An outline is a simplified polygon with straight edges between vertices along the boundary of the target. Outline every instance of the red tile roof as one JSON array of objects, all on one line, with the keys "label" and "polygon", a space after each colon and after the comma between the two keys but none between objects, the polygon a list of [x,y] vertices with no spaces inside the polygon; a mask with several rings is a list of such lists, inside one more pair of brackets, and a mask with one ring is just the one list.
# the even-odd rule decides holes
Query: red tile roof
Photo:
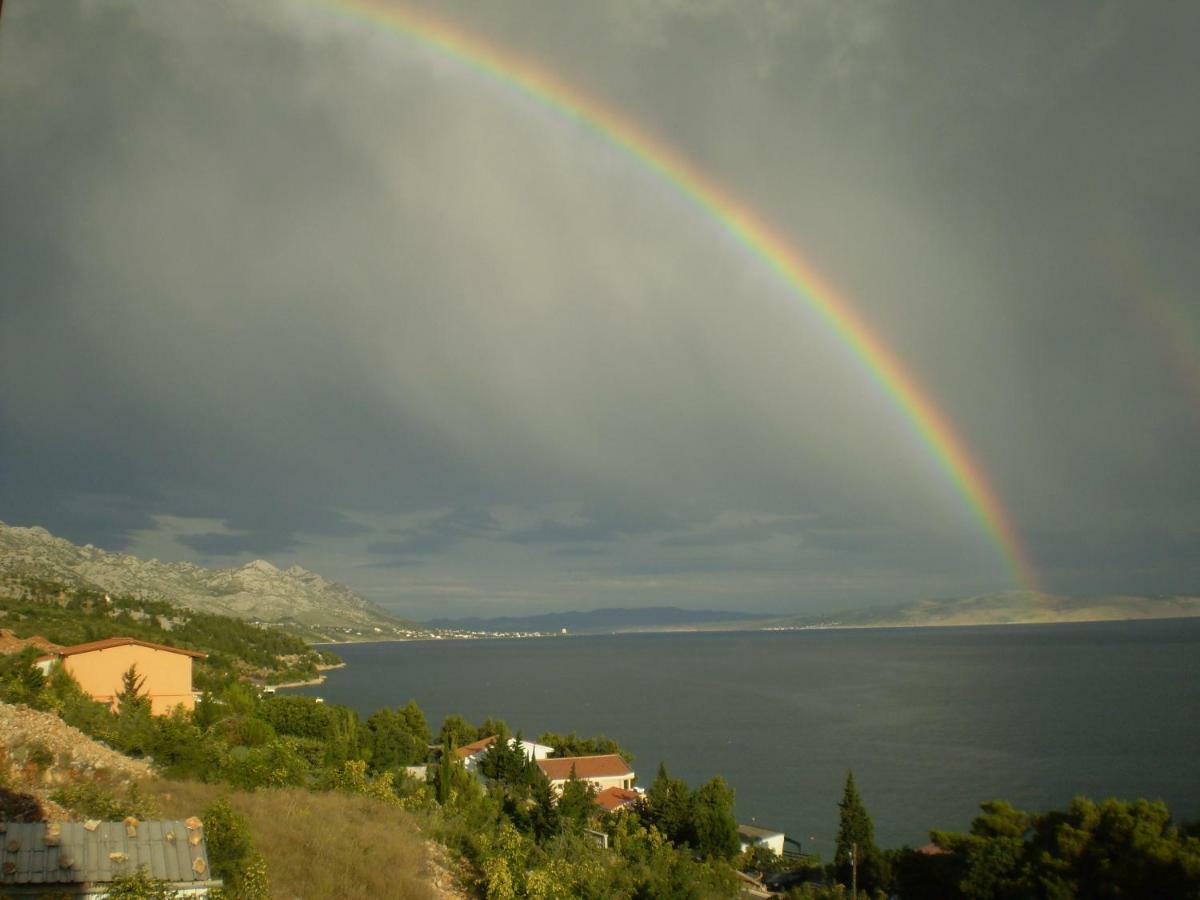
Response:
[{"label": "red tile roof", "polygon": [[476,741],[455,749],[456,756],[460,759],[465,759],[475,754],[488,748],[491,744],[497,740],[497,736],[493,735]]},{"label": "red tile roof", "polygon": [[595,803],[610,812],[636,802],[641,795],[635,790],[618,787],[609,787],[599,792],[595,798]]},{"label": "red tile roof", "polygon": [[584,779],[633,776],[633,772],[623,758],[615,754],[557,758],[537,760],[537,764],[551,781],[564,781],[570,778],[573,766],[578,779]]},{"label": "red tile roof", "polygon": [[62,657],[132,645],[189,656],[195,658],[206,658],[207,654],[197,651],[153,643],[130,637],[113,637],[106,639],[60,648],[48,655],[52,657]]}]

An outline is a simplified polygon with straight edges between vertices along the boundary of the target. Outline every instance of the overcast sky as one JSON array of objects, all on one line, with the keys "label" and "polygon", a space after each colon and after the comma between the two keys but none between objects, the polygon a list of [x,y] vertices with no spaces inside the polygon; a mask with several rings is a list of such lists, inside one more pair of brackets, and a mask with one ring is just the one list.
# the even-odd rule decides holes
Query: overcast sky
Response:
[{"label": "overcast sky", "polygon": [[[6,0],[0,37],[0,520],[139,555],[227,567],[261,557],[283,566],[298,562],[410,617],[669,604],[800,613],[1013,588],[1013,575],[945,471],[860,362],[814,313],[707,215],[641,164],[564,117],[452,59],[318,1]],[[655,133],[780,230],[840,290],[928,389],[991,479],[1049,589],[1069,595],[1200,591],[1200,11],[1198,3],[848,3],[841,0],[459,0],[430,7],[468,31],[546,68]]]}]

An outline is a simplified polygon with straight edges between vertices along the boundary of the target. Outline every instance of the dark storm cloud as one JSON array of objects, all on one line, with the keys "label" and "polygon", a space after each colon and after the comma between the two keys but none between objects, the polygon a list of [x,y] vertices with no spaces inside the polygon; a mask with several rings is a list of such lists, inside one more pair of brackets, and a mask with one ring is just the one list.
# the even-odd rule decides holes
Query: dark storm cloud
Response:
[{"label": "dark storm cloud", "polygon": [[624,537],[633,537],[687,527],[686,517],[679,512],[660,509],[632,502],[624,505],[602,504],[589,504],[571,517],[543,517],[534,525],[506,531],[502,540],[515,543],[532,545],[549,544],[610,543]]},{"label": "dark storm cloud", "polygon": [[[223,561],[266,555],[307,565],[400,606],[464,612],[490,595],[514,604],[598,606],[623,596],[703,605],[719,589],[723,604],[820,607],[1005,588],[1011,579],[985,532],[903,414],[813,312],[664,182],[553,113],[410,42],[301,0],[248,5],[7,2],[0,51],[0,520],[43,525],[74,540]],[[433,6],[514,53],[531,57],[652,129],[779,228],[849,298],[929,389],[991,477],[1053,589],[1194,590],[1200,569],[1194,511],[1200,504],[1200,429],[1189,372],[1164,348],[1163,308],[1197,335],[1200,122],[1196,8],[1185,4],[1001,5],[631,1],[571,5],[525,0],[483,5],[457,0]]]},{"label": "dark storm cloud", "polygon": [[721,546],[745,543],[753,543],[781,536],[797,535],[805,532],[812,526],[809,517],[778,517],[770,519],[760,519],[743,523],[720,526],[701,532],[665,538],[659,542],[659,546],[679,548]]},{"label": "dark storm cloud", "polygon": [[500,530],[499,522],[489,511],[480,509],[458,508],[437,516],[431,520],[402,529],[392,529],[400,536],[394,539],[375,541],[367,545],[367,550],[370,554],[387,558],[372,564],[377,567],[392,567],[418,564],[428,557],[442,553],[449,548],[469,539],[486,538],[496,535]]},{"label": "dark storm cloud", "polygon": [[252,505],[241,510],[225,501],[219,510],[209,504],[199,507],[178,503],[171,505],[177,512],[195,518],[222,519],[225,530],[218,532],[203,532],[178,536],[179,542],[207,558],[246,555],[261,556],[293,551],[298,547],[297,535],[301,533],[319,537],[344,537],[366,534],[369,530],[363,526],[347,520],[343,515],[334,510],[282,502],[270,505]]}]

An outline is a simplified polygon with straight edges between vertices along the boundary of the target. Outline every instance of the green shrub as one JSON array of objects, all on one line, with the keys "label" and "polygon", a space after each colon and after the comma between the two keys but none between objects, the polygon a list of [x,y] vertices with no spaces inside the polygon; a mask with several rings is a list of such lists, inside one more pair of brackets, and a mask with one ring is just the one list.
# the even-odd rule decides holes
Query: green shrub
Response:
[{"label": "green shrub", "polygon": [[51,799],[80,816],[86,818],[114,821],[130,816],[140,819],[156,818],[159,814],[159,809],[154,799],[146,796],[136,784],[131,784],[121,796],[114,788],[95,781],[89,781],[63,786],[52,793]]},{"label": "green shrub", "polygon": [[277,736],[275,730],[267,721],[251,716],[231,716],[212,725],[212,733],[231,746],[261,747],[267,744]]},{"label": "green shrub", "polygon": [[105,900],[175,900],[179,895],[169,887],[169,883],[151,878],[146,868],[142,867],[134,873],[114,878],[104,896]]},{"label": "green shrub", "polygon": [[306,784],[309,771],[308,762],[290,746],[279,740],[274,740],[262,747],[236,747],[228,754],[222,773],[226,781],[233,786],[248,790],[271,787],[302,786]]},{"label": "green shrub", "polygon": [[202,817],[210,864],[213,875],[223,880],[224,888],[217,896],[234,900],[267,900],[270,895],[265,865],[261,855],[254,848],[249,826],[244,817],[237,813],[225,798],[220,798],[207,808]]}]

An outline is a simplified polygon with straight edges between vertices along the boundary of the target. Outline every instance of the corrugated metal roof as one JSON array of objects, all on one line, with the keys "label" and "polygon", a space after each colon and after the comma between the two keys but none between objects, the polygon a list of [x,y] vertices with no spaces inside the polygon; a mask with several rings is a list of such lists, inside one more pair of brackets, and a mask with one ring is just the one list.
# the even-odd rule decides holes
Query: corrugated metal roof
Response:
[{"label": "corrugated metal roof", "polygon": [[[153,878],[176,883],[207,882],[212,880],[202,828],[189,830],[185,822],[176,820],[142,821],[131,827],[124,822],[99,822],[92,831],[83,823],[60,823],[57,844],[46,823],[4,823],[4,831],[0,836],[0,885],[47,884],[74,884],[90,882],[107,882],[145,867]],[[189,842],[190,834],[200,838],[195,845]]]},{"label": "corrugated metal roof", "polygon": [[738,824],[738,831],[741,836],[752,839],[759,840],[782,836],[787,836],[782,832],[752,825]]}]

